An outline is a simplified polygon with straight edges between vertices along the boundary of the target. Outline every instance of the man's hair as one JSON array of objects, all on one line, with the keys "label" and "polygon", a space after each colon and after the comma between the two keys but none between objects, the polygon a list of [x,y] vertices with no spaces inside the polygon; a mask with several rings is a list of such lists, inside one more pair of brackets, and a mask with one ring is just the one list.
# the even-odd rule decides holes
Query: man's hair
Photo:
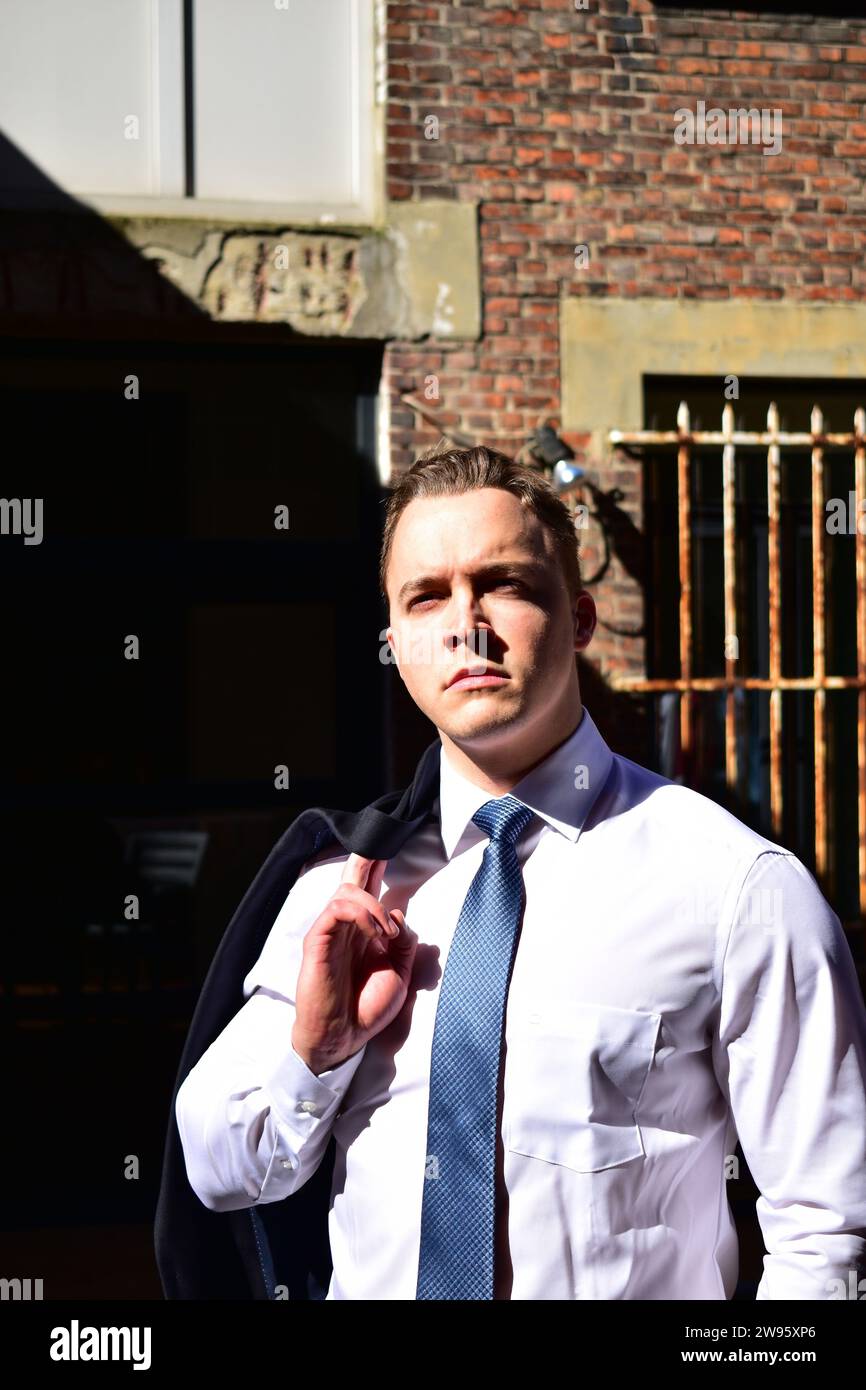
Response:
[{"label": "man's hair", "polygon": [[564,578],[572,601],[581,590],[579,544],[572,513],[545,477],[537,471],[485,446],[440,449],[441,442],[421,457],[398,480],[388,500],[380,555],[379,579],[382,596],[387,602],[385,580],[397,523],[407,505],[415,499],[457,495],[481,488],[492,487],[510,492],[546,526],[553,536]]}]

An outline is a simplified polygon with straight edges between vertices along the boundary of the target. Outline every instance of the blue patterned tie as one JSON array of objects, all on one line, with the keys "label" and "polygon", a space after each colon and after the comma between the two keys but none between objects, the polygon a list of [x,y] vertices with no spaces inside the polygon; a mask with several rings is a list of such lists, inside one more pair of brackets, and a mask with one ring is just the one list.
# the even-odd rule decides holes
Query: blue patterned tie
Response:
[{"label": "blue patterned tie", "polygon": [[427,1141],[417,1299],[493,1299],[494,1221],[497,1094],[504,1012],[522,906],[522,877],[514,843],[535,813],[515,798],[508,795],[486,802],[471,819],[491,837],[463,905],[448,954],[437,1007],[432,1049]]}]

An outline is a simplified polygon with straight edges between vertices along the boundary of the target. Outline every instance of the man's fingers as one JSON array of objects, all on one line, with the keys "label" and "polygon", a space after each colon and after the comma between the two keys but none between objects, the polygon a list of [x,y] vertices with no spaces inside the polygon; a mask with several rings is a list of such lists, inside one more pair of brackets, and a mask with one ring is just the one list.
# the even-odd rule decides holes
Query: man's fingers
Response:
[{"label": "man's fingers", "polygon": [[400,935],[400,928],[405,925],[405,919],[400,909],[396,910],[399,915],[399,922],[391,920],[390,915],[378,901],[388,860],[384,859],[369,859],[352,853],[347,860],[342,874],[340,888],[357,889],[370,895],[375,901],[375,908],[370,909],[372,915],[383,927],[385,936],[394,937]]},{"label": "man's fingers", "polygon": [[390,914],[399,924],[399,930],[395,938],[386,943],[382,942],[382,949],[386,950],[391,960],[395,965],[400,964],[402,968],[410,968],[418,945],[418,936],[408,924],[402,911],[395,909]]},{"label": "man's fingers", "polygon": [[357,902],[350,898],[335,896],[328,905],[333,920],[343,925],[354,925],[366,936],[372,939],[389,937],[394,935],[391,923],[387,921],[387,916],[381,906],[378,911],[369,909],[364,903]]},{"label": "man's fingers", "polygon": [[389,911],[389,916],[396,925],[397,929],[395,935],[405,947],[411,938],[417,943],[417,937],[413,930],[406,921],[405,915],[401,909],[393,909]]},{"label": "man's fingers", "polygon": [[[395,925],[390,919],[384,904],[366,890],[361,888],[356,884],[345,882],[338,886],[331,901],[331,906],[337,898],[353,904],[357,904],[358,910],[365,911],[376,919],[382,927],[385,935],[395,936],[399,933]],[[349,920],[355,920],[353,915]]]},{"label": "man's fingers", "polygon": [[367,891],[378,900],[387,864],[387,860],[383,859],[373,860],[366,887]]},{"label": "man's fingers", "polygon": [[351,852],[345,864],[340,883],[351,883],[369,892],[378,899],[385,871],[387,860],[381,859],[377,860],[366,858]]},{"label": "man's fingers", "polygon": [[354,853],[350,853],[343,870],[340,883],[352,883],[362,888],[366,888],[370,869],[377,862]]}]

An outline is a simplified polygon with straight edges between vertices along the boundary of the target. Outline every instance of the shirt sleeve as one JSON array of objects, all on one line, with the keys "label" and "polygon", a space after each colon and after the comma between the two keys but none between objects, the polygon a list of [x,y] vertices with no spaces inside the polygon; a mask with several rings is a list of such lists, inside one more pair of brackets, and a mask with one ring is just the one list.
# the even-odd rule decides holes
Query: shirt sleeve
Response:
[{"label": "shirt sleeve", "polygon": [[757,1300],[845,1298],[866,1262],[866,1012],[851,951],[841,924],[808,869],[791,852],[767,851],[758,855],[746,874],[734,912],[722,964],[719,1027],[713,1041],[714,1069],[729,1105],[746,1160],[760,1192],[756,1207],[767,1251]]},{"label": "shirt sleeve", "polygon": [[315,1075],[295,1052],[290,1041],[294,1015],[293,1002],[260,987],[235,1016],[180,1085],[175,1110],[190,1184],[204,1205],[215,1211],[227,1211],[277,1201],[297,1191],[318,1169],[342,1100],[364,1054],[364,1047],[334,1068]]},{"label": "shirt sleeve", "polygon": [[305,863],[273,926],[258,961],[242,983],[246,1001],[184,1079],[178,1091],[175,1110],[189,1183],[203,1204],[213,1211],[227,1211],[278,1201],[298,1190],[318,1169],[344,1096],[365,1053],[365,1046],[335,1067],[316,1075],[296,1053],[290,1041],[295,1017],[295,990],[303,953],[303,937],[333,889],[331,879],[339,878],[340,862],[319,868],[320,881]]}]

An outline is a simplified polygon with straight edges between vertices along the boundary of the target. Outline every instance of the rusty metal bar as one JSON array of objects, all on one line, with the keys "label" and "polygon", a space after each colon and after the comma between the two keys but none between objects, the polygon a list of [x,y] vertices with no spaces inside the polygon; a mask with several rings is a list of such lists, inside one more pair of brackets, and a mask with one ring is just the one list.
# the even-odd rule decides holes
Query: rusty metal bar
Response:
[{"label": "rusty metal bar", "polygon": [[815,691],[823,688],[827,690],[863,689],[863,682],[859,676],[842,677],[838,676],[826,676],[821,683],[813,677],[784,678],[774,681],[768,678],[752,677],[739,677],[730,682],[727,677],[694,677],[689,680],[671,678],[651,679],[629,677],[612,672],[607,678],[609,684],[619,690],[645,693],[652,692],[662,693],[690,688],[698,692],[725,691],[731,683],[737,689],[771,691],[775,688],[785,691]]},{"label": "rusty metal bar", "polygon": [[[825,600],[826,587],[825,564],[825,525],[823,447],[815,443],[811,454],[812,507],[811,528],[813,596],[813,671],[816,682],[814,696],[815,823],[815,853],[816,877],[826,874],[828,857],[827,773],[825,659],[826,625]],[[816,404],[811,413],[812,436],[820,436],[823,428],[823,414]]]},{"label": "rusty metal bar", "polygon": [[[477,437],[466,433],[454,428],[451,424],[443,424],[440,412],[411,393],[402,393],[399,398],[402,403],[410,407],[421,419],[439,429],[442,435],[453,442],[457,447],[474,447],[478,442]],[[486,431],[486,437],[493,438],[513,438],[513,432],[507,436],[501,433]]]},{"label": "rusty metal bar", "polygon": [[[724,577],[725,668],[728,687],[725,698],[725,723],[726,777],[728,786],[738,790],[739,784],[736,688],[733,684],[739,656],[739,639],[737,630],[736,581],[736,540],[735,519],[736,501],[735,446],[729,443],[723,447],[723,521]],[[733,434],[734,416],[733,406],[729,402],[723,409],[723,430],[729,437]],[[729,654],[732,640],[735,645],[736,657]]]},{"label": "rusty metal bar", "polygon": [[[611,445],[633,444],[669,444],[678,445],[683,442],[704,445],[724,445],[731,442],[736,446],[766,446],[777,444],[787,447],[812,447],[816,442],[814,433],[808,432],[735,431],[729,438],[724,431],[658,431],[646,430],[626,431],[610,430],[608,436]],[[818,442],[824,447],[851,447],[856,441],[855,433],[819,433]]]},{"label": "rusty metal bar", "polygon": [[[780,449],[779,444],[770,444],[768,448],[768,578],[769,600],[769,677],[772,684],[769,703],[770,747],[770,804],[772,829],[775,836],[781,837],[783,806],[782,769],[782,718],[781,659],[781,607],[780,496],[781,492]],[[768,408],[767,421],[768,432],[778,435],[779,413],[774,401]]]},{"label": "rusty metal bar", "polygon": [[[682,442],[678,450],[678,553],[680,590],[679,619],[680,677],[684,684],[680,708],[680,742],[684,773],[686,777],[692,765],[692,734],[693,716],[692,693],[691,540],[690,472],[691,448],[687,442]],[[689,407],[681,401],[677,414],[677,423],[681,437],[688,434],[690,425]]]},{"label": "rusty metal bar", "polygon": [[[863,683],[858,695],[858,756],[859,902],[861,915],[866,919],[866,532],[860,527],[858,515],[855,541],[856,575],[857,665],[858,678]],[[855,413],[854,421],[858,442],[855,451],[855,498],[862,503],[866,500],[866,411],[861,406]]]}]

